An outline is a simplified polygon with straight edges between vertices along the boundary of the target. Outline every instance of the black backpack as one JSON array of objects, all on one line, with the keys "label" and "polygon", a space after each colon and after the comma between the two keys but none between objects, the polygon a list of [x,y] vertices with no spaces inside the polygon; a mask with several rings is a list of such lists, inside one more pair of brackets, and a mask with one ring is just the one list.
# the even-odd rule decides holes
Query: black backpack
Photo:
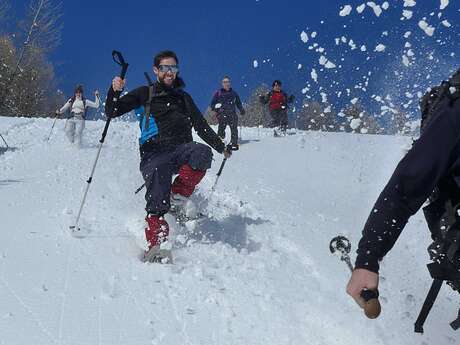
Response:
[{"label": "black backpack", "polygon": [[[460,189],[452,176],[447,176],[438,185],[429,199],[429,205],[423,208],[424,214],[434,242],[427,248],[432,262],[427,266],[433,281],[431,287],[415,325],[415,332],[423,334],[423,325],[429,313],[444,282],[448,284],[454,291],[460,291]],[[421,123],[421,135],[436,113],[438,105],[448,97],[452,105],[460,96],[460,69],[447,81],[443,81],[439,86],[434,87],[421,98],[420,107],[422,116]],[[450,324],[454,331],[460,329],[460,309],[457,319]]]},{"label": "black backpack", "polygon": [[449,80],[443,82],[439,85],[432,88],[422,97],[419,104],[421,112],[421,132],[423,133],[424,130],[429,123],[436,111],[437,107],[441,102],[446,97],[450,99],[452,103],[460,97],[460,69],[455,73],[453,74]]}]

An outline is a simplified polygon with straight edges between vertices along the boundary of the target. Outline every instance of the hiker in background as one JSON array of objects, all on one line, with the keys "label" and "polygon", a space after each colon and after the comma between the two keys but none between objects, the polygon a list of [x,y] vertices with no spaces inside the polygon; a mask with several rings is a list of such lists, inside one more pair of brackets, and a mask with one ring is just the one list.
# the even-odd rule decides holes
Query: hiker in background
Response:
[{"label": "hiker in background", "polygon": [[277,136],[279,135],[276,129],[279,129],[282,134],[285,135],[287,130],[288,122],[288,104],[294,102],[294,95],[288,96],[286,92],[282,91],[281,87],[282,83],[278,80],[275,80],[272,84],[272,90],[265,95],[261,95],[260,98],[261,103],[269,105],[269,110],[272,120],[271,127],[274,128],[274,135]]},{"label": "hiker in background", "polygon": [[64,114],[67,110],[70,114],[66,121],[65,128],[66,135],[71,143],[75,143],[77,147],[80,147],[82,138],[83,128],[84,130],[87,108],[87,107],[96,108],[100,107],[100,102],[99,93],[96,89],[95,94],[95,102],[86,99],[83,95],[83,87],[79,84],[75,89],[74,96],[68,100],[64,106],[56,112],[57,115]]},{"label": "hiker in background", "polygon": [[229,77],[225,76],[222,81],[222,88],[216,91],[211,102],[211,109],[215,112],[219,124],[218,127],[218,134],[222,141],[225,137],[225,132],[227,125],[230,127],[231,133],[231,140],[230,144],[233,151],[238,150],[239,149],[238,140],[238,116],[236,112],[237,107],[241,115],[245,115],[245,111],[242,105],[239,95],[231,88],[231,81]]}]

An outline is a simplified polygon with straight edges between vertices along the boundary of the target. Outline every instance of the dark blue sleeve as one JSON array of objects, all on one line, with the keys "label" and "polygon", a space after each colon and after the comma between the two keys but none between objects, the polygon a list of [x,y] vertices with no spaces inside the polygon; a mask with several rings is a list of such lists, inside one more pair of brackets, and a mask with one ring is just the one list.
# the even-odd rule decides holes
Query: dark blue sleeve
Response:
[{"label": "dark blue sleeve", "polygon": [[363,268],[377,273],[379,269],[379,262],[394,245],[410,217],[418,211],[433,191],[438,183],[446,174],[454,159],[453,155],[460,136],[460,100],[450,105],[450,100],[446,99],[440,104],[435,116],[425,129],[423,134],[408,153],[399,163],[390,180],[380,195],[366,222],[357,252],[356,268]]}]

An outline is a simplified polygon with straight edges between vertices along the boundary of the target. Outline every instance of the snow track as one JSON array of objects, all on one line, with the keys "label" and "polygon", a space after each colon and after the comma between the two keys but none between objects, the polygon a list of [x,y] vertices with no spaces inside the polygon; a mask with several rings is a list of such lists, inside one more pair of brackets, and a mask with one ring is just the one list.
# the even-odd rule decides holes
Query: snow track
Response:
[{"label": "snow track", "polygon": [[184,228],[171,224],[175,263],[171,265],[144,264],[138,260],[145,244],[143,236],[144,198],[133,193],[142,182],[138,169],[137,124],[112,122],[91,187],[81,224],[86,236],[80,239],[71,237],[68,228],[74,221],[104,123],[88,121],[83,147],[79,150],[67,143],[63,130],[65,121],[58,120],[50,141],[46,142],[53,120],[0,118],[0,131],[13,149],[0,155],[0,344],[119,345],[157,344],[168,345],[284,344],[288,345],[435,344],[457,344],[458,340],[447,324],[456,316],[459,297],[444,287],[421,336],[412,333],[413,324],[431,282],[424,266],[428,259],[425,249],[429,242],[428,233],[421,217],[416,215],[382,266],[382,317],[376,321],[366,320],[344,291],[348,276],[346,266],[328,253],[329,239],[338,234],[348,235],[356,243],[369,210],[411,138],[340,134],[304,133],[273,139],[270,131],[244,130],[242,148],[229,160],[215,193],[209,192],[222,157],[216,154],[213,166],[194,197],[211,216],[196,227],[191,224]]}]

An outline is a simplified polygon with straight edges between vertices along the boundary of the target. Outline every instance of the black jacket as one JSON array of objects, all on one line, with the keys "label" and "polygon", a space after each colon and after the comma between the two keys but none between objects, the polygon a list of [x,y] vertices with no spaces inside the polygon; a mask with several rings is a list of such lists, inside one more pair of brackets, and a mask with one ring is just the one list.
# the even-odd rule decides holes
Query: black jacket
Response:
[{"label": "black jacket", "polygon": [[[192,133],[191,129],[194,128],[198,134],[204,141],[218,152],[222,153],[226,147],[222,141],[208,124],[194,102],[190,95],[182,90],[183,84],[182,80],[178,78],[174,87],[170,89],[161,83],[155,83],[155,94],[152,100],[150,111],[151,115],[150,119],[152,127],[154,123],[157,127],[157,133],[146,141],[140,145],[141,156],[146,152],[159,152],[171,150],[181,144],[193,141]],[[149,87],[143,86],[130,92],[119,99],[117,106],[117,112],[112,115],[112,117],[118,117],[132,110],[142,107],[147,103],[149,95]],[[105,109],[106,114],[112,114],[114,107],[113,99],[115,94],[111,86],[108,91]]]},{"label": "black jacket", "polygon": [[409,218],[417,212],[435,189],[449,179],[456,181],[460,186],[460,98],[453,103],[447,97],[441,103],[419,139],[414,144],[412,148],[398,165],[390,180],[380,195],[365,225],[357,253],[356,268],[364,268],[378,273],[379,262],[394,245]]}]

